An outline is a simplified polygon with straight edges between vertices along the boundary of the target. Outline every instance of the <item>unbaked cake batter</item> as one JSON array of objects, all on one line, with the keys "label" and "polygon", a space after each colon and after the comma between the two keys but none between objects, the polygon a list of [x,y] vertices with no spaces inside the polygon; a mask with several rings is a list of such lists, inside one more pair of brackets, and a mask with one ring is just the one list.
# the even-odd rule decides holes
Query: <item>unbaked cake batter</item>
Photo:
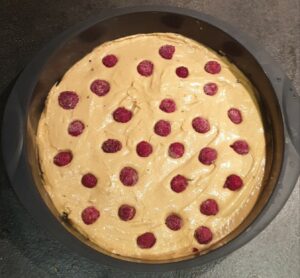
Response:
[{"label": "unbaked cake batter", "polygon": [[251,84],[237,68],[208,48],[190,39],[171,33],[155,33],[129,36],[100,45],[69,69],[59,84],[54,85],[49,93],[44,111],[39,123],[37,141],[45,188],[58,211],[67,216],[73,226],[94,243],[109,252],[127,257],[156,260],[178,258],[206,250],[230,233],[244,220],[254,206],[261,188],[265,161],[265,142],[263,126]]}]

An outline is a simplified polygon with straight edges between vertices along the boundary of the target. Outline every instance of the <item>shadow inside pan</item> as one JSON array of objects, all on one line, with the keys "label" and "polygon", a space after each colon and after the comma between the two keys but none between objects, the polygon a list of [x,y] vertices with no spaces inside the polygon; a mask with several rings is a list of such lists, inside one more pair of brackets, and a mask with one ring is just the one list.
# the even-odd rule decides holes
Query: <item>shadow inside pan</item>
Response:
[{"label": "shadow inside pan", "polygon": [[[50,89],[55,83],[60,81],[65,72],[77,61],[87,54],[95,47],[104,42],[126,36],[141,33],[166,32],[178,33],[195,40],[226,56],[232,62],[245,74],[257,90],[255,97],[262,113],[266,139],[266,149],[267,159],[262,191],[253,210],[241,225],[234,231],[220,242],[216,248],[241,234],[253,221],[261,211],[268,200],[275,186],[280,173],[283,156],[283,144],[284,140],[282,119],[280,109],[273,89],[267,77],[258,63],[245,47],[223,31],[203,21],[188,16],[163,12],[138,12],[130,14],[113,17],[98,23],[85,30],[68,40],[57,49],[48,60],[40,73],[30,101],[28,105],[27,134],[26,134],[28,161],[31,166],[33,178],[40,195],[58,221],[62,223],[71,234],[87,245],[105,254],[123,259],[138,262],[132,259],[109,254],[86,239],[70,225],[66,216],[61,216],[56,210],[43,187],[38,159],[36,155],[36,145],[35,138],[39,119],[43,110],[45,100]],[[84,253],[83,246],[78,244],[78,253]],[[159,263],[156,261],[146,261],[146,263]],[[184,257],[176,260],[184,260],[191,257]]]}]

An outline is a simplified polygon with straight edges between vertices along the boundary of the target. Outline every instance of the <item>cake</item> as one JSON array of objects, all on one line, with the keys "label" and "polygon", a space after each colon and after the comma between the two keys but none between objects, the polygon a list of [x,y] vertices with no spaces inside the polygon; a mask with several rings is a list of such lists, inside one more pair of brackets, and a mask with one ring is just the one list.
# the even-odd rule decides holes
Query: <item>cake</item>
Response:
[{"label": "cake", "polygon": [[45,189],[58,212],[77,230],[98,248],[110,254],[145,260],[179,259],[190,255],[207,252],[238,227],[254,207],[261,189],[265,162],[265,141],[263,125],[259,109],[254,97],[254,88],[244,75],[231,63],[208,48],[191,39],[172,33],[154,33],[129,36],[105,43],[97,47],[69,69],[59,83],[52,85],[38,126],[37,139],[38,152]]}]

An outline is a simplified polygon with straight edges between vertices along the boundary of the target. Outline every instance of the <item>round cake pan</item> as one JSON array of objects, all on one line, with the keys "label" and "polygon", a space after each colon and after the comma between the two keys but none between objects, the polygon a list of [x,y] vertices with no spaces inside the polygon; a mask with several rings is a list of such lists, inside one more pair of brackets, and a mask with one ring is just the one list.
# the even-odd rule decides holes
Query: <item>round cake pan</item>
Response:
[{"label": "round cake pan", "polygon": [[[277,64],[258,45],[237,30],[214,18],[195,11],[170,7],[150,6],[145,7],[135,7],[106,11],[67,30],[44,47],[20,75],[8,99],[3,120],[2,133],[2,150],[7,172],[12,185],[23,204],[35,218],[41,224],[66,246],[78,253],[102,264],[119,267],[129,271],[165,271],[203,265],[208,262],[226,255],[248,242],[267,226],[285,204],[296,183],[300,169],[300,134],[300,99],[289,80]],[[103,42],[134,34],[154,32],[170,32],[177,33],[195,40],[211,48],[236,65],[249,79],[256,89],[256,99],[262,115],[266,138],[266,167],[262,191],[253,210],[239,227],[217,245],[209,253],[175,260],[167,260],[162,262],[137,260],[110,254],[99,248],[85,238],[69,225],[68,220],[57,212],[43,187],[36,147],[36,137],[37,127],[47,94],[54,83],[59,82],[63,75],[74,63]]]}]

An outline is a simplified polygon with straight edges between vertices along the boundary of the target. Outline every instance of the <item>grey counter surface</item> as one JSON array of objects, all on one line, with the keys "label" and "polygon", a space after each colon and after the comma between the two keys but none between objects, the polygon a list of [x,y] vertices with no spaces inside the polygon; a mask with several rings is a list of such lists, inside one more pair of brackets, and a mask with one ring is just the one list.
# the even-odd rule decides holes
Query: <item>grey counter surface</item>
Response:
[{"label": "grey counter surface", "polygon": [[[1,171],[0,202],[0,277],[31,277],[158,277],[228,277],[232,278],[285,277],[293,278],[300,277],[300,211],[299,182],[285,206],[276,218],[264,231],[248,244],[225,258],[205,266],[183,271],[179,271],[157,274],[140,274],[125,273],[117,269],[113,269],[97,264],[72,253],[58,242],[33,220],[28,212],[23,208],[13,191],[3,171]],[[50,39],[68,27],[79,21],[96,14],[104,8],[119,7],[141,4],[168,4],[191,8],[215,16],[237,27],[259,42],[281,65],[293,82],[299,93],[300,87],[300,0],[261,0],[249,1],[237,0],[155,1],[147,1],[87,0],[83,1],[61,0],[44,1],[40,0],[23,1],[11,0],[0,0],[0,93],[4,90],[17,74],[30,60],[37,51]],[[4,101],[2,97],[0,106],[3,110]]]}]

